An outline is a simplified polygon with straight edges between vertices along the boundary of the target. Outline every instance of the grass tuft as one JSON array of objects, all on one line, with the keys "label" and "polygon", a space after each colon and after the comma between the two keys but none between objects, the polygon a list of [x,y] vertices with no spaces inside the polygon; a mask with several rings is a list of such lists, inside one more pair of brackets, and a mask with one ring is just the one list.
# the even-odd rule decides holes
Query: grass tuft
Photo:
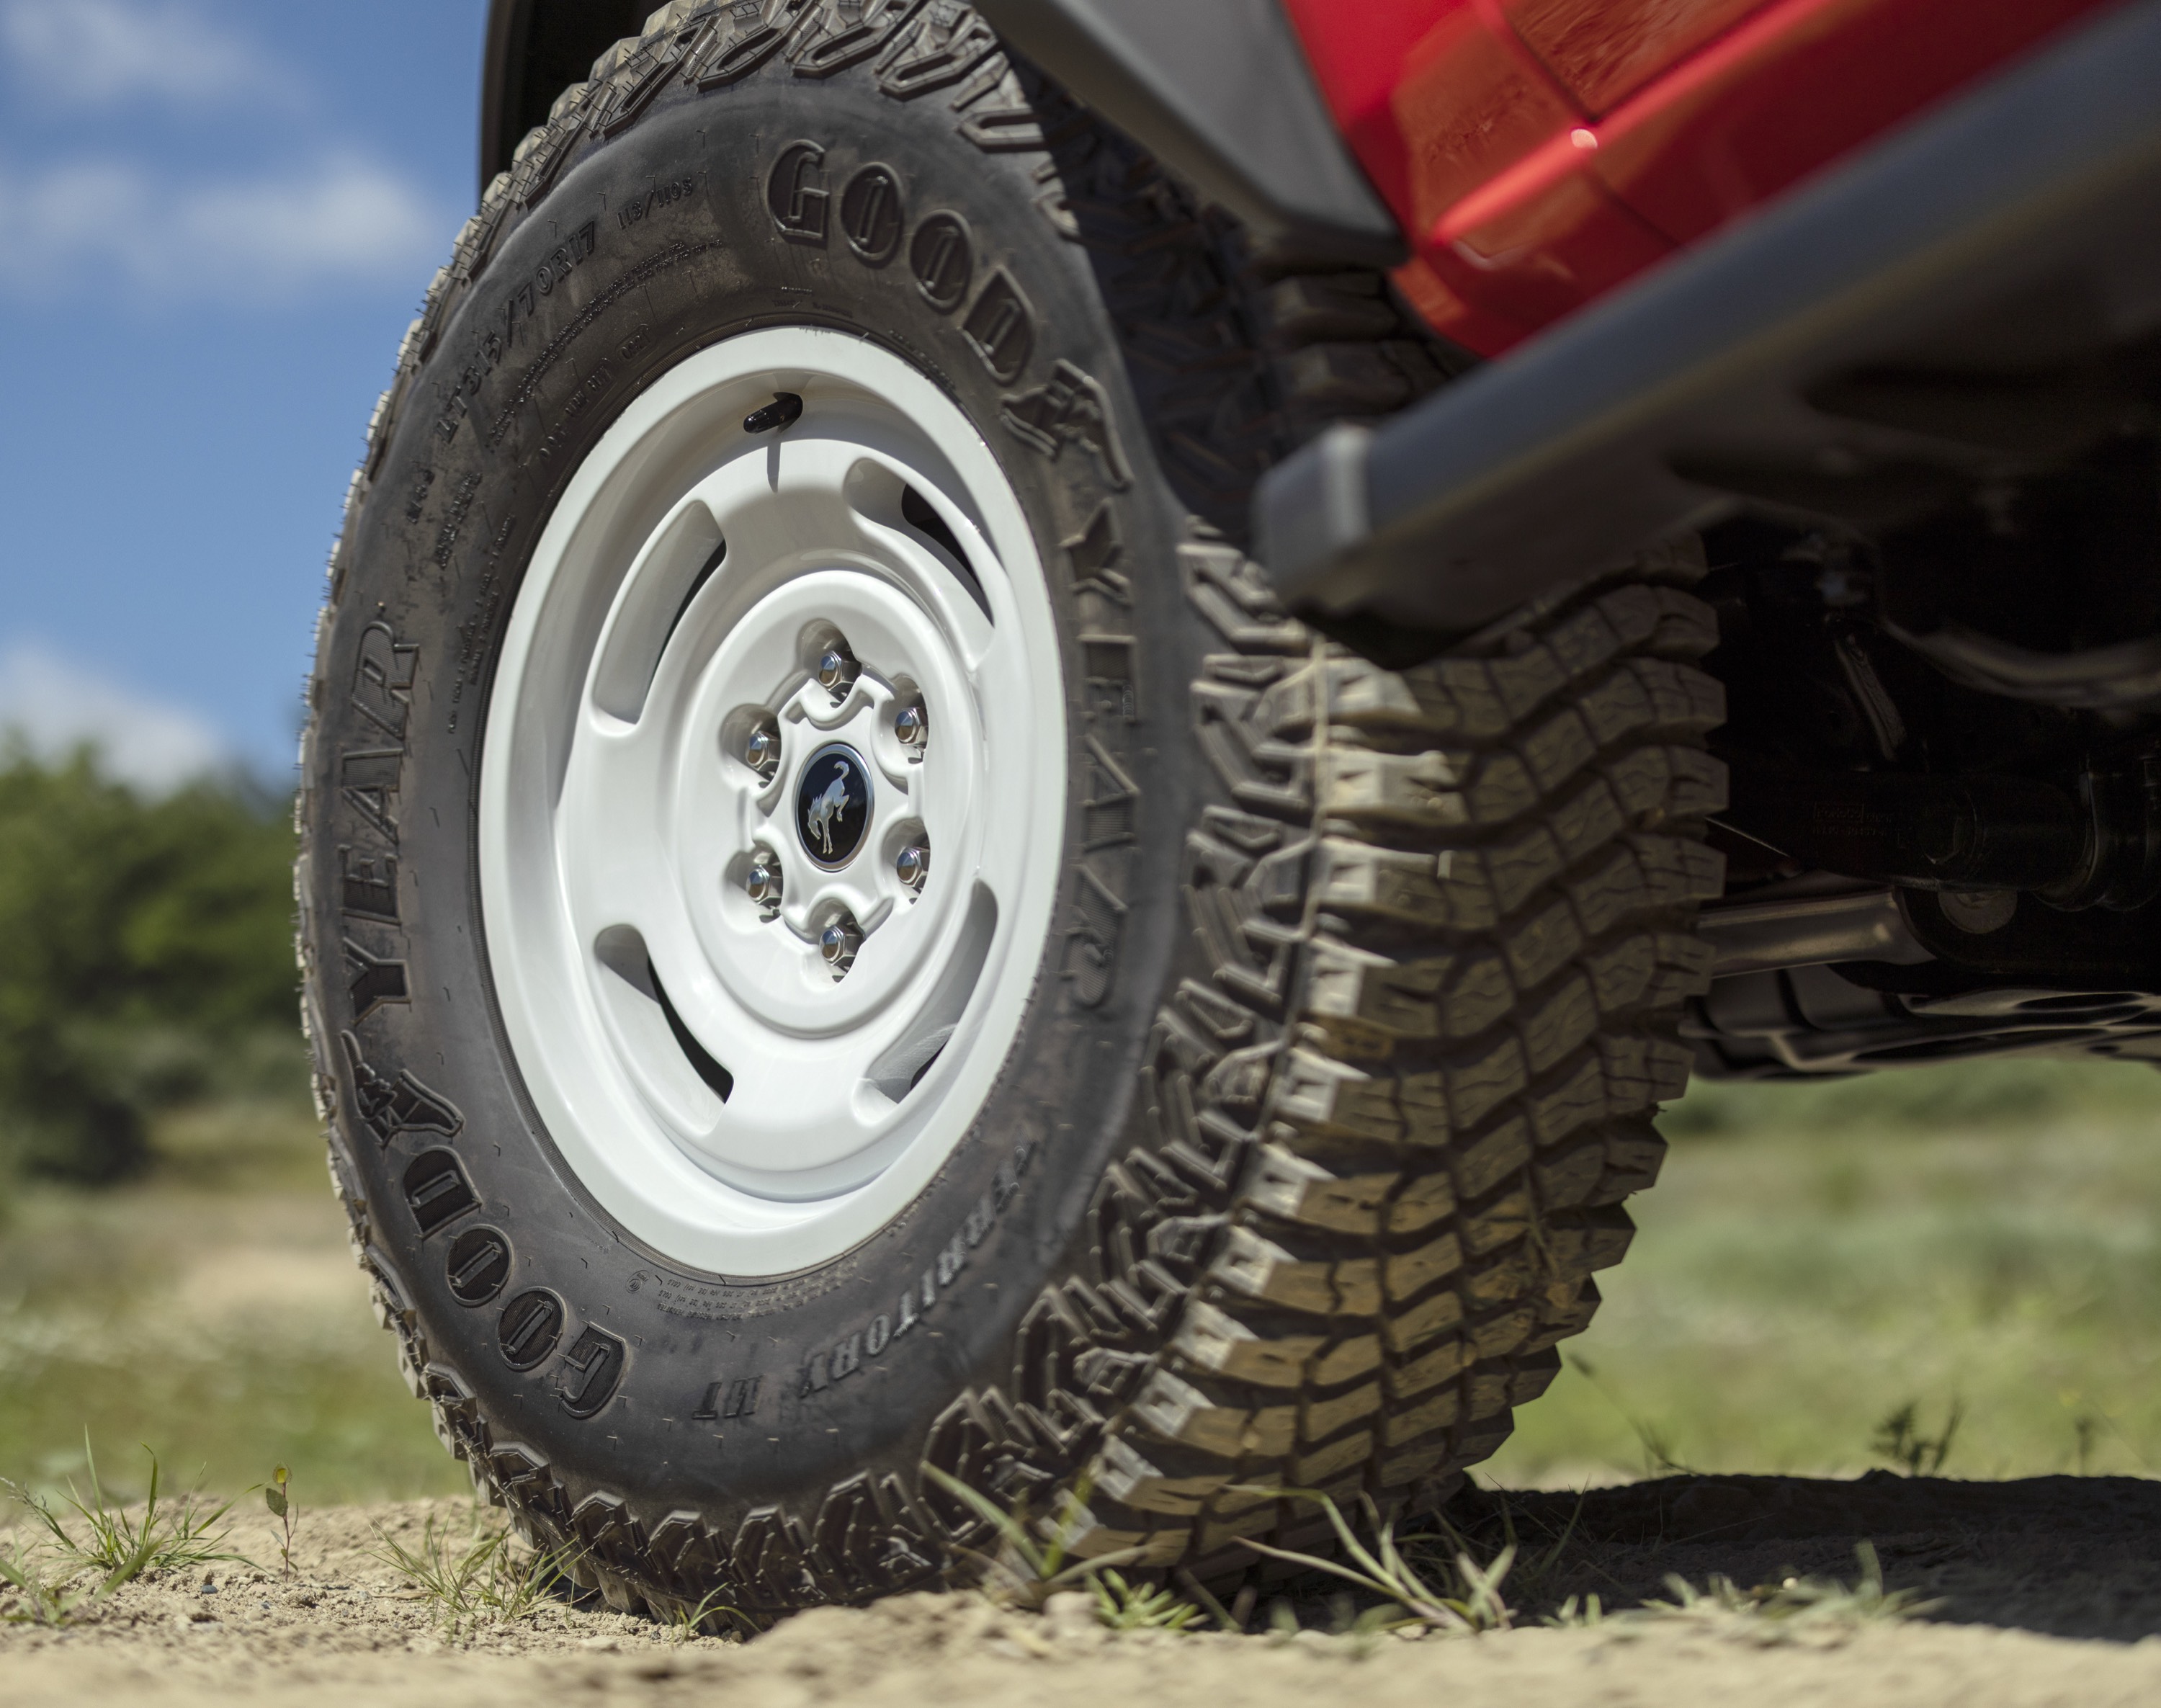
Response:
[{"label": "grass tuft", "polygon": [[1141,1584],[1130,1584],[1113,1568],[1099,1571],[1091,1580],[1100,1623],[1113,1631],[1161,1630],[1182,1632],[1210,1617],[1191,1601],[1179,1600],[1167,1589]]},{"label": "grass tuft", "polygon": [[1268,1492],[1315,1502],[1323,1508],[1351,1564],[1244,1539],[1242,1545],[1257,1552],[1338,1578],[1402,1610],[1398,1618],[1368,1616],[1376,1628],[1419,1628],[1458,1635],[1510,1629],[1514,1615],[1500,1592],[1518,1558],[1518,1545],[1512,1541],[1481,1565],[1466,1548],[1458,1548],[1451,1563],[1455,1583],[1445,1588],[1430,1584],[1395,1543],[1393,1520],[1383,1521],[1369,1501],[1366,1511],[1376,1537],[1374,1549],[1367,1549],[1331,1497],[1319,1492],[1284,1487]]},{"label": "grass tuft", "polygon": [[483,1627],[513,1623],[532,1617],[550,1601],[559,1584],[567,1580],[571,1549],[561,1549],[518,1555],[508,1532],[482,1533],[476,1513],[471,1534],[458,1546],[431,1516],[424,1523],[419,1548],[411,1549],[376,1526],[376,1558],[405,1579],[407,1597],[425,1603],[434,1618],[455,1640]]},{"label": "grass tuft", "polygon": [[[1498,1503],[1505,1553],[1513,1563],[1509,1580],[1519,1598],[1534,1597],[1560,1563],[1579,1526],[1588,1491],[1581,1491],[1565,1526],[1539,1551],[1526,1552],[1517,1530],[1514,1508],[1505,1491],[1495,1489],[1490,1492]],[[1436,1528],[1434,1537],[1408,1537],[1403,1544],[1409,1557],[1431,1568],[1435,1565],[1435,1543],[1443,1549],[1439,1565],[1476,1558],[1476,1548],[1443,1513],[1435,1513],[1431,1519]]]},{"label": "grass tuft", "polygon": [[86,1499],[70,1481],[62,1502],[76,1516],[70,1520],[45,1497],[11,1481],[0,1479],[0,1487],[29,1511],[62,1557],[105,1574],[96,1594],[102,1596],[147,1572],[190,1569],[224,1560],[251,1565],[254,1563],[226,1545],[230,1527],[223,1522],[235,1502],[213,1505],[193,1490],[174,1503],[160,1498],[161,1467],[156,1453],[145,1445],[150,1462],[148,1493],[140,1512],[112,1500],[102,1487],[86,1431],[84,1447],[90,1489]]},{"label": "grass tuft", "polygon": [[0,1606],[0,1622],[57,1627],[73,1624],[75,1612],[87,1599],[85,1592],[70,1592],[65,1586],[65,1576],[48,1575],[28,1551],[16,1547],[0,1555],[0,1580],[13,1593],[4,1606]]},{"label": "grass tuft", "polygon": [[1615,1620],[1688,1620],[1762,1644],[1782,1643],[1807,1634],[1843,1634],[1860,1626],[1900,1622],[1924,1616],[1942,1606],[1941,1601],[1924,1600],[1914,1591],[1886,1591],[1877,1554],[1872,1542],[1862,1540],[1855,1549],[1862,1575],[1852,1586],[1821,1579],[1788,1578],[1779,1584],[1740,1590],[1724,1576],[1713,1576],[1702,1591],[1675,1575],[1666,1579],[1675,1600],[1650,1601]]},{"label": "grass tuft", "polygon": [[[1950,1403],[1942,1430],[1934,1437],[1923,1434],[1918,1421],[1919,1405],[1910,1401],[1889,1414],[1877,1427],[1871,1443],[1874,1454],[1901,1467],[1908,1476],[1934,1476],[1940,1473],[1953,1445],[1964,1414],[1962,1404],[1955,1399]],[[2086,1458],[2088,1442],[2082,1436],[2080,1445],[2081,1475]]]},{"label": "grass tuft", "polygon": [[996,1599],[1029,1611],[1039,1611],[1050,1596],[1062,1590],[1079,1588],[1097,1573],[1138,1560],[1143,1550],[1125,1549],[1067,1563],[1072,1542],[1080,1534],[1088,1490],[1087,1481],[1062,1492],[1059,1518],[1050,1524],[1047,1536],[1039,1538],[1022,1502],[1009,1510],[936,1466],[924,1465],[924,1473],[991,1524],[1000,1542],[994,1555],[965,1549],[956,1550],[971,1558],[983,1574],[982,1587]]},{"label": "grass tuft", "polygon": [[[678,1645],[704,1635],[742,1638],[758,1634],[762,1627],[747,1613],[721,1599],[724,1591],[716,1587],[696,1603],[676,1602],[667,1609],[670,1640]],[[709,1628],[717,1620],[722,1627],[716,1631]]]},{"label": "grass tuft", "polygon": [[1580,1597],[1573,1594],[1568,1596],[1553,1613],[1543,1617],[1539,1623],[1550,1628],[1565,1629],[1582,1629],[1599,1627],[1608,1622],[1601,1596],[1594,1592]]}]

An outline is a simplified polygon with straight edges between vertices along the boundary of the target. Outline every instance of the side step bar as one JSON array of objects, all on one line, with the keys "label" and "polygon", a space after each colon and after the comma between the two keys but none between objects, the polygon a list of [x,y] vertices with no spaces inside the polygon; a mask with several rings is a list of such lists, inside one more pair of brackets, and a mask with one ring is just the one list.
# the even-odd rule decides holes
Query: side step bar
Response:
[{"label": "side step bar", "polygon": [[1269,473],[1254,501],[1258,553],[1283,596],[1301,614],[1389,664],[1408,664],[1532,599],[1622,560],[1675,529],[1707,524],[1748,504],[1873,526],[1924,513],[1950,496],[2099,440],[2122,418],[2090,383],[2107,354],[2161,326],[2161,0],[2138,0],[2083,28],[1520,350],[1474,372],[1377,430],[1340,426]]}]

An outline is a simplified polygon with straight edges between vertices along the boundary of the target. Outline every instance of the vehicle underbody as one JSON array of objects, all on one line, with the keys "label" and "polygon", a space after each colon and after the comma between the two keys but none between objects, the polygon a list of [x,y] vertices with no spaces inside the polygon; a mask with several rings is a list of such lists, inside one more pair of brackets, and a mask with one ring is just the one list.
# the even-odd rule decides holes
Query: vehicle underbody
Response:
[{"label": "vehicle underbody", "polygon": [[[1690,1016],[1700,1072],[1754,1077],[1845,1071],[1965,1055],[2045,1050],[2139,1058],[2160,1054],[2161,726],[2145,707],[2156,663],[2157,456],[2152,435],[2132,430],[2058,468],[1986,489],[1908,525],[1869,531],[1742,518],[1710,530],[1705,594],[1720,614],[1721,644],[1706,665],[1727,687],[1730,720],[1713,744],[1731,768],[1731,804],[1711,831],[1727,862],[1726,892],[1703,919],[1720,950],[1717,978]],[[2054,655],[2045,674],[2028,665],[2035,653]]]}]

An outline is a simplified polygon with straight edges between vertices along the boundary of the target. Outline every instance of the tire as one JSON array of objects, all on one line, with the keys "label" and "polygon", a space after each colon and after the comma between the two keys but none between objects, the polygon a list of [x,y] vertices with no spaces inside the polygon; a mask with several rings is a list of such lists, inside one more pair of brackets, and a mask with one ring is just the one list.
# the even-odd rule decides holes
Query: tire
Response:
[{"label": "tire", "polygon": [[[1227,232],[947,1],[846,8],[770,0],[758,13],[677,3],[605,56],[490,189],[400,351],[333,560],[303,753],[300,955],[333,1175],[408,1380],[482,1492],[622,1607],[686,1608],[713,1592],[751,1618],[937,1581],[987,1530],[929,1466],[1009,1505],[1086,1486],[1075,1546],[1227,1580],[1256,1563],[1241,1538],[1310,1546],[1325,1526],[1285,1485],[1416,1508],[1443,1499],[1549,1380],[1630,1236],[1621,1200],[1656,1174],[1655,1106],[1685,1083],[1677,1012],[1709,972],[1691,914],[1721,877],[1700,832],[1724,786],[1702,743],[1721,693],[1692,664],[1716,638],[1685,549],[1619,572],[1398,675],[1320,641],[1276,607],[1232,532],[1257,472],[1326,419],[1386,413],[1443,376],[1371,276],[1263,273]],[[1000,791],[1025,857],[970,854],[998,906],[958,1021],[864,1107],[935,1110],[882,1162],[778,1151],[779,1187],[736,1157],[654,1148],[671,1096],[770,1138],[789,1110],[698,992],[736,974],[683,945],[703,930],[747,931],[744,851],[701,818],[679,883],[691,932],[588,937],[576,883],[699,789],[652,786],[621,812],[572,811],[592,704],[685,707],[753,622],[726,604],[828,585],[726,544],[638,545],[700,481],[733,481],[750,528],[801,459],[839,442],[922,490],[873,503],[888,560],[831,574],[936,638],[974,600],[1022,668],[971,726],[964,691],[930,695],[930,758]],[[682,711],[694,762],[749,801],[741,726]],[[863,646],[860,695],[887,735],[910,685]],[[837,718],[806,680],[830,635],[805,628],[786,705]],[[922,909],[966,879],[936,826]],[[875,928],[832,991],[880,990]],[[802,417],[756,435],[742,416],[794,386]],[[792,842],[782,901],[821,882]],[[851,1109],[825,1069],[793,1083]]]}]

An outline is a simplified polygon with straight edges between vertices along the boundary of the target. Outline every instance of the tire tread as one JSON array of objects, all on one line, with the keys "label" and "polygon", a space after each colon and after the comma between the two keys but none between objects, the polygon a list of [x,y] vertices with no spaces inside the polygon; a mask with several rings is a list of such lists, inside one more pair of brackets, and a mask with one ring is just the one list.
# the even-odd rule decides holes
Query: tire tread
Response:
[{"label": "tire tread", "polygon": [[[1548,602],[1434,663],[1391,674],[1320,639],[1283,609],[1234,538],[1252,483],[1275,458],[1334,421],[1383,417],[1445,383],[1466,359],[1418,331],[1377,273],[1310,272],[1239,252],[1237,235],[1017,60],[963,8],[897,0],[868,26],[820,0],[768,0],[751,25],[711,0],[672,0],[561,94],[483,194],[404,338],[349,491],[319,633],[327,632],[388,444],[424,392],[445,329],[508,232],[542,206],[570,160],[723,75],[871,76],[893,100],[941,99],[958,135],[987,153],[1041,153],[1051,227],[1107,250],[1104,296],[1149,398],[1162,460],[1197,513],[1178,559],[1188,600],[1221,641],[1192,689],[1197,737],[1221,784],[1188,839],[1190,898],[1209,975],[1176,991],[1159,1015],[1141,1089],[1149,1137],[1097,1189],[1093,1269],[1053,1280],[1021,1329],[1066,1346],[1065,1387],[964,1393],[930,1424],[922,1459],[1002,1502],[1086,1474],[1092,1481],[1075,1548],[1226,1578],[1252,1564],[1244,1539],[1309,1546],[1327,1534],[1310,1502],[1268,1490],[1317,1487],[1393,1510],[1434,1504],[1507,1436],[1509,1409],[1542,1391],[1631,1235],[1620,1200],[1654,1178],[1662,1148],[1648,1116],[1686,1081],[1678,1006],[1708,977],[1691,914],[1721,878],[1700,826],[1723,801],[1721,770],[1701,749],[1721,697],[1695,662],[1716,639],[1711,612],[1685,591],[1702,563],[1684,546]],[[808,1515],[761,1508],[725,1537],[695,1511],[643,1512],[633,1493],[570,1494],[542,1456],[488,1417],[430,1347],[352,1167],[313,943],[302,937],[305,1013],[335,1184],[404,1376],[483,1494],[538,1542],[575,1547],[575,1573],[618,1607],[686,1612],[713,1588],[758,1621],[818,1601],[857,1601],[934,1577],[987,1528],[929,1476],[845,1481]],[[305,920],[313,818],[304,784],[298,888]],[[302,737],[302,777],[315,777],[313,721]]]}]

